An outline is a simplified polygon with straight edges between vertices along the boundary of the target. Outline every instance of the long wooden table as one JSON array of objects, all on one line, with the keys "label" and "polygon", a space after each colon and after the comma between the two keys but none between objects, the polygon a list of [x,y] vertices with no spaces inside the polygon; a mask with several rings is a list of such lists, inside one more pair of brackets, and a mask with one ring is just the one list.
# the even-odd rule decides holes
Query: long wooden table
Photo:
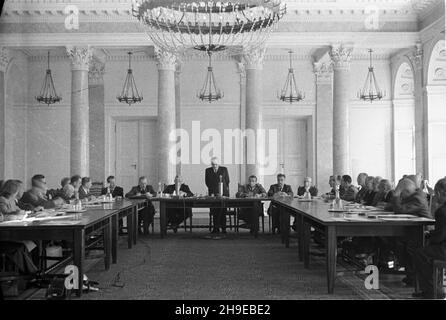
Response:
[{"label": "long wooden table", "polygon": [[169,198],[152,198],[151,201],[159,201],[160,205],[160,234],[163,239],[167,234],[167,209],[203,208],[215,208],[219,209],[236,208],[254,209],[252,210],[253,218],[252,216],[253,225],[251,226],[253,234],[257,239],[258,235],[259,223],[258,210],[254,210],[260,207],[259,204],[263,201],[270,200],[266,198],[229,198],[225,197],[221,198],[215,197],[173,197]]},{"label": "long wooden table", "polygon": [[369,237],[373,236],[390,237],[402,237],[412,241],[418,246],[424,246],[424,231],[426,226],[434,224],[434,220],[425,218],[403,219],[396,221],[391,221],[364,217],[364,220],[360,219],[349,219],[349,214],[329,212],[330,205],[321,200],[314,200],[310,202],[302,202],[297,199],[284,198],[272,200],[274,204],[279,207],[280,214],[282,242],[289,248],[290,218],[291,215],[297,219],[298,245],[299,260],[304,262],[304,267],[309,269],[310,247],[310,230],[312,226],[320,229],[325,233],[326,249],[326,266],[328,293],[333,294],[336,276],[337,237]]},{"label": "long wooden table", "polygon": [[102,231],[104,236],[104,259],[105,269],[108,270],[111,262],[117,263],[117,247],[119,227],[119,220],[126,217],[128,226],[128,246],[131,247],[132,243],[136,243],[138,219],[137,215],[138,207],[146,203],[146,200],[125,200],[112,203],[106,203],[98,207],[87,207],[87,211],[83,212],[79,218],[75,218],[75,214],[68,214],[62,218],[59,217],[54,219],[35,221],[23,221],[0,223],[0,241],[14,241],[31,240],[36,241],[59,240],[65,240],[73,244],[73,262],[79,271],[78,286],[79,284],[78,296],[82,294],[84,264],[85,257],[86,241],[91,234]]}]

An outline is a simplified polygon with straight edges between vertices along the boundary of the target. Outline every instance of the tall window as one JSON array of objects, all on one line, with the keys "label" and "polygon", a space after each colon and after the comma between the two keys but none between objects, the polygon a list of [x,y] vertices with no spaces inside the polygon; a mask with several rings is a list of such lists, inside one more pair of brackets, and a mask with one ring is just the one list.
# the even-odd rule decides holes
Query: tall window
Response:
[{"label": "tall window", "polygon": [[446,134],[446,59],[445,40],[440,40],[434,47],[429,61],[426,90],[427,94],[428,146],[429,168],[429,178],[432,184],[446,176],[446,150],[445,146]]},{"label": "tall window", "polygon": [[414,76],[413,70],[408,62],[403,62],[398,69],[395,80],[393,104],[394,112],[394,154],[395,174],[394,178],[396,182],[405,174],[414,173],[416,169],[415,166],[415,138],[414,134],[415,118]]}]

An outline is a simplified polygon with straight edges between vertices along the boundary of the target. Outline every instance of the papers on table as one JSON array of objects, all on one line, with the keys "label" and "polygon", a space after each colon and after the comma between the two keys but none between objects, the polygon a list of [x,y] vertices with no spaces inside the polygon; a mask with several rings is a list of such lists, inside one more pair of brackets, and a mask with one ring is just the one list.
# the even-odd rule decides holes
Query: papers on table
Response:
[{"label": "papers on table", "polygon": [[27,214],[23,219],[17,220],[13,220],[1,222],[0,225],[13,224],[25,224],[34,222],[43,221],[57,220],[57,224],[60,224],[62,219],[71,219],[74,217],[71,215],[67,215],[66,211],[47,210],[45,211],[39,212],[35,214]]},{"label": "papers on table", "polygon": [[430,219],[413,215],[401,214],[394,214],[393,212],[387,213],[381,212],[383,213],[377,214],[360,215],[356,214],[346,214],[342,217],[332,217],[332,220],[337,221],[361,222],[372,222],[383,221],[381,222],[390,221],[404,221],[404,220],[408,221],[413,220],[422,221],[426,221],[430,220]]}]

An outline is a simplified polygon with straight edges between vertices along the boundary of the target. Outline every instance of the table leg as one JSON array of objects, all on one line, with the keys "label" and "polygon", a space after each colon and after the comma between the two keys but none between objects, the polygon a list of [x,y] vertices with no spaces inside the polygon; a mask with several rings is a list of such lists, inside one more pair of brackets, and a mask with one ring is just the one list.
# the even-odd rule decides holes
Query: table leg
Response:
[{"label": "table leg", "polygon": [[284,241],[286,249],[287,248],[289,248],[290,244],[290,212],[287,210],[283,210],[284,215],[281,215],[281,220],[283,220],[282,224],[283,228],[280,230],[284,237]]},{"label": "table leg", "polygon": [[327,277],[328,291],[329,295],[334,293],[334,287],[336,275],[336,263],[337,247],[337,243],[336,226],[326,226],[326,251],[327,249],[326,257]]},{"label": "table leg", "polygon": [[105,270],[109,270],[110,269],[110,265],[112,252],[112,226],[111,219],[108,219],[107,223],[103,230],[104,234],[104,262]]},{"label": "table leg", "polygon": [[[259,226],[259,213],[260,207],[258,204],[258,202],[254,202],[252,206],[251,205],[252,219],[251,218],[252,223],[253,233],[255,238],[258,238]],[[238,221],[235,223],[237,224],[236,228],[238,228]]]},{"label": "table leg", "polygon": [[132,231],[133,239],[133,243],[136,245],[138,237],[139,230],[138,219],[138,209],[139,205],[137,205],[132,208],[132,214],[129,219],[133,220],[132,221],[133,230]]},{"label": "table leg", "polygon": [[301,261],[301,263],[304,259],[304,232],[303,217],[301,214],[297,213],[296,220],[298,236],[298,251],[299,261]]},{"label": "table leg", "polygon": [[281,239],[282,244],[286,243],[285,242],[285,237],[284,230],[285,228],[283,222],[284,222],[284,218],[283,217],[285,213],[285,209],[281,206],[278,206],[279,212],[278,218],[279,220],[279,228]]},{"label": "table leg", "polygon": [[118,242],[119,222],[119,212],[111,217],[112,225],[112,235],[111,239],[112,253],[112,263],[115,264],[117,263],[117,250]]},{"label": "table leg", "polygon": [[[418,226],[411,228],[411,229],[409,233],[408,242],[411,246],[413,246],[410,250],[412,251],[411,252],[417,248],[421,248],[425,246],[424,226]],[[415,292],[420,292],[420,285],[418,276],[413,265],[412,264],[411,268],[413,271],[415,280],[414,283],[414,288]],[[413,261],[412,256],[410,260],[411,261]]]},{"label": "table leg", "polygon": [[83,271],[85,256],[85,229],[75,229],[73,237],[73,261],[78,270],[78,276],[79,274],[78,283],[78,292],[77,294],[80,298],[82,294],[83,282]]},{"label": "table leg", "polygon": [[160,202],[160,234],[161,238],[164,238],[167,233],[167,229],[166,212],[166,206],[165,202],[161,201]]},{"label": "table leg", "polygon": [[135,239],[134,233],[138,231],[137,230],[135,231],[134,219],[133,208],[131,209],[132,213],[126,216],[127,222],[128,238],[127,236],[128,244],[128,248],[131,249]]},{"label": "table leg", "polygon": [[307,269],[309,268],[310,252],[311,229],[311,225],[307,222],[304,219],[302,225],[303,223],[302,231],[303,235],[302,236],[303,241],[302,245],[303,255],[304,264],[304,268]]}]

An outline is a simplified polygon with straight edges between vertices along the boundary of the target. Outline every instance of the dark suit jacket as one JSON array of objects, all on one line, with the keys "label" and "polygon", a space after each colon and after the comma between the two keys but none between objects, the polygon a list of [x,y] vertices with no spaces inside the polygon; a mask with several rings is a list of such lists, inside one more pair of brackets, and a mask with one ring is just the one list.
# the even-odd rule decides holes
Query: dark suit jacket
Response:
[{"label": "dark suit jacket", "polygon": [[[124,193],[123,188],[119,187],[120,186],[115,186],[115,187],[111,193],[113,197],[124,197]],[[106,195],[107,193],[107,187],[106,187],[101,190],[101,195]]]},{"label": "dark suit jacket", "polygon": [[[317,197],[318,193],[318,189],[314,186],[311,186],[309,189],[309,191],[312,197]],[[298,189],[297,195],[299,196],[303,196],[305,193],[305,188],[304,186],[300,186]]]},{"label": "dark suit jacket", "polygon": [[44,195],[38,190],[34,188],[33,188],[26,192],[25,192],[20,200],[23,205],[29,205],[35,208],[36,207],[41,206],[45,208],[46,209],[54,208],[56,204],[52,201],[47,199],[45,195]]},{"label": "dark suit jacket", "polygon": [[151,185],[147,185],[145,189],[142,190],[138,184],[138,186],[132,187],[132,189],[124,196],[128,198],[135,196],[139,193],[143,195],[147,193],[149,193],[153,196],[156,196],[156,192],[155,191]]},{"label": "dark suit jacket", "polygon": [[[273,197],[276,193],[280,192],[280,189],[278,184],[273,184],[275,185],[271,185],[269,190],[268,193],[268,197]],[[286,193],[293,198],[294,194],[290,185],[284,184],[284,185],[281,191]]]},{"label": "dark suit jacket", "polygon": [[446,244],[446,203],[435,211],[435,229],[431,234],[431,236],[429,242],[431,244]]},{"label": "dark suit jacket", "polygon": [[392,202],[392,207],[395,214],[412,214],[426,217],[430,217],[429,208],[426,195],[421,189],[416,192],[403,200],[401,197],[393,197]]},{"label": "dark suit jacket", "polygon": [[225,167],[220,166],[215,174],[214,170],[213,170],[212,166],[211,168],[207,168],[205,172],[205,182],[208,189],[208,191],[209,195],[213,194],[215,195],[219,194],[219,184],[220,180],[219,177],[222,176],[223,188],[223,196],[229,196],[229,182],[230,182],[227,168]]},{"label": "dark suit jacket", "polygon": [[[190,189],[188,185],[184,184],[181,184],[180,189],[180,191],[185,192],[187,197],[192,197],[193,195],[193,194]],[[174,184],[166,186],[166,187],[163,192],[163,193],[170,194],[174,194],[175,192],[175,184]]]},{"label": "dark suit jacket", "polygon": [[79,192],[78,190],[79,196],[79,198],[80,200],[88,198],[92,195],[91,194],[88,190],[88,193],[86,192],[82,186],[80,187],[79,188]]}]

